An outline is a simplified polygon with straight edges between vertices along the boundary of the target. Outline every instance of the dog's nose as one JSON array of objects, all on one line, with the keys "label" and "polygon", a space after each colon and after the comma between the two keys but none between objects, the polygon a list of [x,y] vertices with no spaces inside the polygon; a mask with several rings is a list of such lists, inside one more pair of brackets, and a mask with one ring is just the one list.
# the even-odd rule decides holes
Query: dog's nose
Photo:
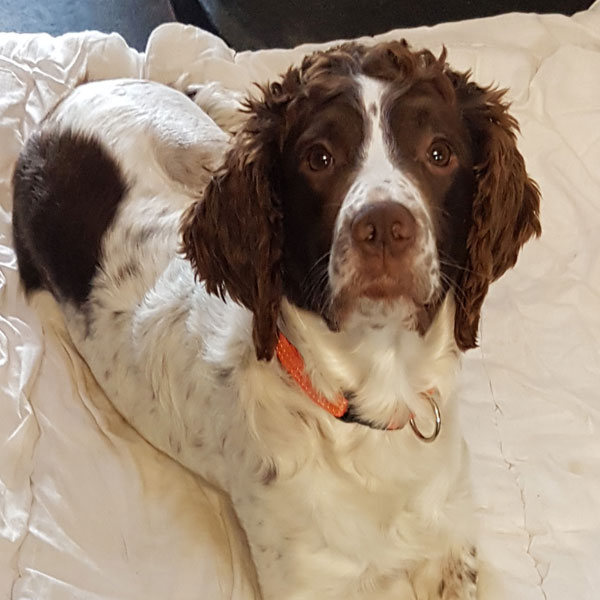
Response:
[{"label": "dog's nose", "polygon": [[352,221],[351,228],[352,238],[357,248],[367,255],[380,254],[384,249],[394,257],[400,257],[415,241],[417,227],[415,219],[410,211],[399,203],[391,201],[380,201],[364,207],[358,212]]}]

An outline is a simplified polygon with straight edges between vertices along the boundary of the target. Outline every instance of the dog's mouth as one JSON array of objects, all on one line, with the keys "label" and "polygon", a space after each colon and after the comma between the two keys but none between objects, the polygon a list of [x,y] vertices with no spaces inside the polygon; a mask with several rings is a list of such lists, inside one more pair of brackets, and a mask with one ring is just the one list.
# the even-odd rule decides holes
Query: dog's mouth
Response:
[{"label": "dog's mouth", "polygon": [[397,289],[397,285],[392,286],[393,294],[389,293],[389,289],[378,284],[373,287],[369,287],[358,293],[346,290],[342,293],[335,294],[322,314],[329,328],[333,331],[340,331],[359,324],[375,329],[381,328],[392,319],[394,323],[401,323],[404,328],[410,331],[415,331],[423,335],[428,329],[432,320],[433,305],[422,301]]},{"label": "dog's mouth", "polygon": [[375,301],[384,301],[392,302],[397,299],[403,297],[418,303],[418,301],[409,290],[411,286],[409,281],[403,280],[408,278],[399,279],[392,276],[387,273],[374,277],[369,277],[368,280],[357,284],[355,294],[359,298],[366,298]]},{"label": "dog's mouth", "polygon": [[288,299],[299,307],[320,315],[331,331],[341,331],[356,325],[377,329],[392,321],[408,330],[424,334],[429,328],[442,291],[439,274],[430,266],[436,262],[432,259],[426,260],[421,256],[408,260],[405,268],[392,270],[383,265],[370,265],[356,261],[347,261],[342,270],[333,266],[342,262],[331,254],[309,271],[309,275],[303,278],[301,285],[293,285],[285,292]]},{"label": "dog's mouth", "polygon": [[330,329],[338,331],[358,321],[364,324],[375,326],[379,323],[384,323],[391,319],[396,323],[400,322],[405,329],[425,333],[431,323],[433,313],[437,304],[435,300],[439,295],[439,278],[433,276],[418,264],[402,271],[391,274],[383,269],[378,272],[369,272],[365,270],[357,270],[348,278],[346,283],[342,283],[334,276],[329,278],[327,292],[324,296],[327,300],[323,307],[322,313]]}]

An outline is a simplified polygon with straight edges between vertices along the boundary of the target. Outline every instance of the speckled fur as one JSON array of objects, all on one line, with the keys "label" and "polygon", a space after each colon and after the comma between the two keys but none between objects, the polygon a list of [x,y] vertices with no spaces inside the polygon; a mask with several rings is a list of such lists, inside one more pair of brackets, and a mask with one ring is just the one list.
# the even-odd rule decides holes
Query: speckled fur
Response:
[{"label": "speckled fur", "polygon": [[[195,200],[202,175],[189,181],[177,160],[180,152],[209,169],[218,162],[229,140],[196,106],[180,105],[172,90],[144,83],[108,82],[83,86],[65,100],[43,126],[49,131],[72,130],[96,137],[118,161],[129,182],[129,191],[103,241],[102,260],[88,302],[82,307],[67,301],[61,302],[72,339],[117,409],[151,443],[229,493],[246,531],[265,600],[403,599],[422,600],[472,598],[456,588],[456,560],[473,542],[473,527],[465,453],[451,396],[458,357],[453,335],[453,302],[449,296],[425,337],[404,328],[393,312],[376,311],[381,322],[375,327],[366,310],[352,318],[343,332],[333,334],[319,317],[283,302],[281,326],[302,353],[315,384],[327,393],[346,388],[381,420],[400,409],[413,411],[424,430],[431,425],[431,414],[418,393],[431,387],[439,390],[444,423],[441,437],[432,445],[423,445],[408,428],[390,433],[338,421],[312,404],[290,381],[277,362],[257,361],[252,342],[252,314],[243,307],[208,294],[195,281],[190,264],[178,254],[178,223],[182,209]],[[165,111],[178,110],[178,120],[162,120],[149,108],[160,101]]]},{"label": "speckled fur", "polygon": [[[476,600],[478,571],[467,456],[458,426],[454,382],[461,350],[475,346],[480,308],[490,283],[515,263],[521,245],[539,231],[537,186],[528,177],[515,143],[516,122],[508,113],[500,91],[480,88],[427,51],[412,52],[405,42],[387,42],[371,48],[352,43],[313,54],[247,102],[248,121],[235,112],[239,99],[215,87],[195,88],[189,94],[223,125],[223,130],[185,95],[156,83],[121,80],[83,84],[59,104],[44,121],[38,138],[26,146],[15,171],[15,239],[22,280],[28,290],[50,288],[61,305],[72,340],[118,411],[150,443],[228,493],[248,537],[264,600]],[[402,270],[416,280],[401,294],[380,299],[353,290],[362,264],[348,231],[358,209],[381,200],[400,203],[414,215],[417,233]],[[373,424],[406,423],[411,413],[423,432],[433,428],[431,409],[421,393],[435,389],[443,421],[442,432],[433,445],[420,442],[408,426],[391,432],[337,420],[308,399],[271,355],[280,329],[301,352],[313,385],[331,399],[341,390],[350,390],[353,413]],[[318,224],[327,235],[311,238],[303,233],[314,225],[301,209],[312,188],[296,185],[302,167],[305,181],[317,181],[286,143],[285,135],[316,123],[348,134],[330,151],[349,163],[338,179],[324,179],[321,201],[329,212]],[[291,270],[315,267],[289,251],[283,232],[292,233],[296,244],[312,238],[325,247],[327,286],[344,317],[337,332],[320,304],[303,297],[302,282],[284,280]],[[70,249],[63,232],[75,237],[74,248],[85,254],[85,233],[101,234],[98,245],[76,264],[93,278],[68,289]],[[453,140],[453,157],[440,172],[429,161],[433,135],[438,129]],[[87,201],[111,206],[98,226],[80,206]],[[275,192],[273,179],[285,176],[297,186],[284,204]],[[54,211],[49,232],[43,227],[56,199],[76,217],[64,224]],[[103,165],[93,195],[83,193],[97,160]],[[290,159],[274,167],[271,154],[276,150]],[[48,149],[62,148],[62,163]],[[85,162],[79,160],[80,149],[88,149]],[[79,185],[68,188],[73,171]],[[415,102],[426,111],[410,111]]]}]

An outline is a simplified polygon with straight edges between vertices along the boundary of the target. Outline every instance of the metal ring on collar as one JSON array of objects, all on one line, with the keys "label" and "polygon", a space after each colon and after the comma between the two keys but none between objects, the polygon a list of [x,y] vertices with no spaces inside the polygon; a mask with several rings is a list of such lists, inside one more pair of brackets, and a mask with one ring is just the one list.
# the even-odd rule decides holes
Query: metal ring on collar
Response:
[{"label": "metal ring on collar", "polygon": [[427,436],[422,433],[417,426],[413,415],[410,419],[409,422],[412,429],[418,439],[426,443],[430,443],[436,440],[441,430],[441,425],[442,423],[440,410],[432,394],[430,393],[425,393],[421,395],[426,398],[429,402],[435,417],[435,428],[432,434]]}]

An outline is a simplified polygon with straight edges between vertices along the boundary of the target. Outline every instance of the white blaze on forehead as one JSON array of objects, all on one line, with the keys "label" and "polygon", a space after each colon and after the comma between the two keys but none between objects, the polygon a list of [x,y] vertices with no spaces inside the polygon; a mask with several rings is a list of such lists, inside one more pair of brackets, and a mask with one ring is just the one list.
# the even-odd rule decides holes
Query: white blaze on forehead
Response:
[{"label": "white blaze on forehead", "polygon": [[410,209],[427,212],[418,190],[402,170],[393,161],[389,137],[386,133],[382,105],[388,86],[387,82],[362,75],[358,77],[363,107],[367,121],[365,125],[365,139],[361,154],[361,163],[355,180],[351,186],[340,212],[341,217],[347,216],[349,212],[354,213],[367,203],[382,200],[389,200],[398,202]]},{"label": "white blaze on forehead", "polygon": [[390,157],[389,145],[385,139],[382,118],[382,102],[386,86],[385,82],[361,75],[358,80],[361,87],[361,98],[367,118],[365,147],[363,149],[363,162],[360,174],[361,177],[368,177],[382,182],[391,178],[395,169]]},{"label": "white blaze on forehead", "polygon": [[[360,164],[355,178],[351,185],[338,214],[336,221],[332,257],[336,254],[337,242],[348,229],[355,215],[365,206],[381,201],[397,202],[408,209],[416,220],[418,225],[415,256],[413,268],[427,274],[431,284],[431,297],[439,283],[439,265],[431,217],[426,203],[421,192],[400,165],[394,163],[391,142],[385,121],[387,116],[383,108],[383,104],[389,83],[362,75],[358,77],[361,99],[366,120],[365,127],[365,138],[360,153]],[[329,269],[330,280],[340,288],[351,279],[353,270],[352,261],[348,261],[341,274],[334,276],[332,264]]]}]

